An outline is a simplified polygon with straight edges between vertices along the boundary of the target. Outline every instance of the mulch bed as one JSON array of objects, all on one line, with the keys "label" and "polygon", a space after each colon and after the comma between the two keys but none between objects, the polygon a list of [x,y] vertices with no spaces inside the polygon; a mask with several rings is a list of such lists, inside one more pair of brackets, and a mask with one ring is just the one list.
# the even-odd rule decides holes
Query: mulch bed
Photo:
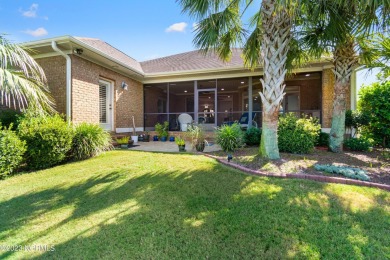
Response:
[{"label": "mulch bed", "polygon": [[[376,149],[371,152],[359,152],[345,151],[342,153],[332,153],[323,148],[316,149],[310,154],[301,155],[297,154],[281,153],[281,159],[277,160],[268,160],[261,158],[258,154],[258,147],[246,147],[238,150],[234,153],[232,162],[250,169],[278,175],[289,173],[338,177],[345,177],[341,175],[331,174],[315,170],[314,167],[315,164],[329,164],[359,168],[365,170],[370,178],[371,183],[372,182],[390,185],[390,150]],[[219,151],[210,153],[210,154],[221,159],[226,159],[226,153]]]}]

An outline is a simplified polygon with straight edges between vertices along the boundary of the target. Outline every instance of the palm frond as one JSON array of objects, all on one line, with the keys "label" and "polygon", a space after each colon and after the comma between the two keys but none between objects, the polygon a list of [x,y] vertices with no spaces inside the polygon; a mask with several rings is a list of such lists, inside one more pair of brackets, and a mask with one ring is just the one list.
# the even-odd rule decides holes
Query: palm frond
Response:
[{"label": "palm frond", "polygon": [[47,81],[43,70],[35,60],[24,49],[17,45],[10,42],[2,36],[0,36],[0,102],[7,106],[19,109],[24,109],[28,107],[43,111],[54,112],[54,104],[53,100],[50,96],[47,86]]}]

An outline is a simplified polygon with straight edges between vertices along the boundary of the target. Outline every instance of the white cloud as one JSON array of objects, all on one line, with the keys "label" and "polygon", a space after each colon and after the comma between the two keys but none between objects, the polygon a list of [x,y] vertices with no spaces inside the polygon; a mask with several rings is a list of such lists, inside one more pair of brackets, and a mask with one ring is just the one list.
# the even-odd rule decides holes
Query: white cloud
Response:
[{"label": "white cloud", "polygon": [[33,18],[37,17],[38,4],[33,3],[27,11],[22,11],[22,15],[29,18]]},{"label": "white cloud", "polygon": [[181,23],[177,23],[173,24],[166,29],[165,31],[168,32],[185,32],[185,30],[188,24],[184,22],[179,22]]},{"label": "white cloud", "polygon": [[25,33],[35,37],[38,37],[47,35],[48,33],[46,29],[42,27],[41,27],[34,30],[30,30],[22,31]]}]

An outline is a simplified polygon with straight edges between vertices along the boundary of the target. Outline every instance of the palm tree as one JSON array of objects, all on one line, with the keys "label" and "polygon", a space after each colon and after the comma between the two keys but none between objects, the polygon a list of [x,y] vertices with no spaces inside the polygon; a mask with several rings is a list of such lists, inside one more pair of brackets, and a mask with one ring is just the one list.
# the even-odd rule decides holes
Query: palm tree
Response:
[{"label": "palm tree", "polygon": [[332,119],[330,137],[330,149],[334,152],[341,152],[345,131],[346,94],[350,84],[352,72],[359,64],[370,63],[373,61],[373,53],[370,47],[372,38],[372,32],[381,30],[388,25],[388,21],[387,17],[389,8],[388,0],[370,1],[355,0],[343,1],[325,0],[322,8],[316,8],[314,5],[307,13],[308,15],[302,19],[302,35],[301,39],[303,43],[312,54],[318,57],[322,55],[332,53],[333,59],[335,80]]},{"label": "palm tree", "polygon": [[28,107],[33,110],[42,112],[43,111],[53,112],[53,104],[52,100],[48,94],[49,90],[46,86],[46,78],[42,69],[28,53],[18,45],[12,43],[2,36],[0,34],[0,104],[17,109],[24,110]]},{"label": "palm tree", "polygon": [[380,33],[376,35],[375,36],[375,37],[373,45],[373,51],[374,55],[373,62],[370,63],[365,65],[365,68],[371,69],[375,68],[379,68],[380,69],[380,73],[378,75],[378,79],[382,80],[383,81],[390,80],[390,38]]},{"label": "palm tree", "polygon": [[[284,79],[287,72],[287,64],[290,45],[292,41],[291,33],[294,19],[294,1],[286,1],[286,5],[277,0],[250,1],[246,0],[179,0],[183,10],[200,21],[196,28],[194,42],[196,47],[206,52],[215,51],[222,60],[229,60],[232,54],[231,47],[244,46],[243,54],[245,65],[253,69],[263,64],[264,76],[262,80],[263,90],[260,94],[263,105],[262,128],[262,135],[260,147],[260,154],[264,157],[271,159],[276,159],[280,158],[277,139],[278,118],[279,108],[284,95]],[[242,20],[245,12],[257,3],[258,5],[257,11],[249,21],[249,28],[244,27]],[[246,33],[252,28],[251,34]]]}]

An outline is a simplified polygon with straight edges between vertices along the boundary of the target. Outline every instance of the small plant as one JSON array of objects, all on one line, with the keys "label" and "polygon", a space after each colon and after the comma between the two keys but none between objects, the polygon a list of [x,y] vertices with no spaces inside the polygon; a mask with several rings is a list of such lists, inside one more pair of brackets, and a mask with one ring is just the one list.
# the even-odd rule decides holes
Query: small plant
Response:
[{"label": "small plant", "polygon": [[373,148],[372,147],[374,140],[361,137],[359,138],[351,138],[344,141],[344,146],[349,149],[353,151],[369,151]]},{"label": "small plant", "polygon": [[369,181],[370,179],[369,177],[364,170],[358,168],[346,167],[342,166],[326,165],[325,165],[318,164],[314,165],[314,168],[319,171],[326,171],[324,172],[339,174],[349,178],[356,179],[364,181]]},{"label": "small plant", "polygon": [[279,118],[278,137],[278,143],[280,151],[285,152],[303,154],[308,153],[312,151],[317,140],[321,128],[316,118],[297,118],[294,113],[287,113]]},{"label": "small plant", "polygon": [[45,115],[32,115],[25,115],[20,122],[18,128],[18,134],[22,140],[26,141],[27,147],[26,158],[28,167],[32,169],[44,169],[55,165],[65,160],[68,152],[72,146],[72,141],[74,133],[72,125],[71,125],[66,122],[58,115],[51,116]]},{"label": "small plant", "polygon": [[1,179],[13,173],[17,169],[18,169],[23,160],[23,156],[26,151],[26,143],[23,141],[21,141],[14,131],[9,130],[12,128],[12,123],[9,129],[6,128],[2,129],[0,124],[0,179]]},{"label": "small plant", "polygon": [[187,132],[187,136],[190,138],[192,149],[196,149],[198,151],[203,151],[207,142],[205,138],[205,136],[202,126],[192,125],[188,127]]},{"label": "small plant", "polygon": [[121,145],[125,145],[128,144],[130,138],[127,136],[117,139],[117,143]]},{"label": "small plant", "polygon": [[178,146],[182,146],[185,145],[185,140],[180,137],[177,137],[175,140],[175,141]]},{"label": "small plant", "polygon": [[162,124],[158,123],[155,125],[155,130],[157,133],[160,140],[163,137],[167,138],[169,134],[168,135],[169,123],[170,122],[166,121]]},{"label": "small plant", "polygon": [[248,145],[259,145],[261,140],[261,129],[255,127],[251,127],[247,129],[244,136],[245,143]]},{"label": "small plant", "polygon": [[75,127],[75,132],[72,143],[72,148],[70,152],[70,157],[76,160],[81,160],[96,156],[104,151],[112,149],[111,140],[111,135],[97,124],[81,123]]},{"label": "small plant", "polygon": [[228,125],[223,125],[220,127],[216,128],[216,143],[220,145],[224,152],[233,152],[242,146],[244,142],[244,134],[241,129],[239,123],[235,123],[230,126]]},{"label": "small plant", "polygon": [[328,147],[329,145],[329,134],[324,132],[320,132],[319,136],[316,143],[316,146],[323,146]]}]

